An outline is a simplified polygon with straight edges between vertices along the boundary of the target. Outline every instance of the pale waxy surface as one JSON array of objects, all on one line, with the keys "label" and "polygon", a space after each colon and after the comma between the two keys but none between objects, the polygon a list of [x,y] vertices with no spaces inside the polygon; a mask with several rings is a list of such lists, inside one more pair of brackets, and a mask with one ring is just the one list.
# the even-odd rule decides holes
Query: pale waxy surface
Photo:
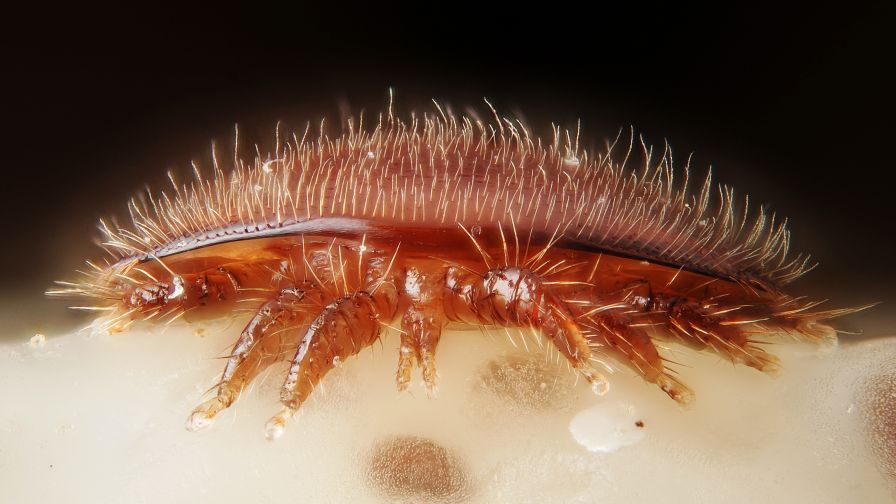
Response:
[{"label": "pale waxy surface", "polygon": [[[841,347],[823,356],[812,345],[775,345],[784,365],[783,375],[775,380],[743,366],[734,367],[713,355],[675,350],[670,358],[691,367],[674,366],[698,395],[692,410],[682,410],[659,390],[623,368],[610,376],[612,388],[606,396],[597,398],[583,380],[539,411],[538,403],[509,404],[484,390],[478,377],[493,359],[518,352],[501,332],[487,339],[478,331],[447,331],[438,350],[439,396],[428,400],[416,369],[410,393],[397,394],[394,381],[398,339],[393,333],[330,373],[277,443],[264,439],[263,423],[280,408],[276,397],[284,373],[283,365],[266,374],[206,431],[192,434],[183,427],[188,414],[219,377],[222,361],[240,324],[203,324],[204,336],[196,335],[196,326],[176,325],[166,331],[137,329],[113,336],[63,335],[29,342],[30,334],[0,347],[0,494],[4,502],[392,502],[370,486],[365,467],[371,447],[388,437],[410,435],[430,439],[450,450],[465,466],[468,490],[460,502],[890,502],[895,495],[869,445],[860,392],[869,375],[896,374],[896,338]],[[620,434],[636,432],[613,450],[590,451],[585,446],[607,448],[610,437],[586,430],[588,417],[602,428],[617,422]],[[544,360],[544,354],[530,340],[531,358]],[[552,383],[517,384],[542,390]],[[627,425],[634,417],[643,421],[643,429]]]}]

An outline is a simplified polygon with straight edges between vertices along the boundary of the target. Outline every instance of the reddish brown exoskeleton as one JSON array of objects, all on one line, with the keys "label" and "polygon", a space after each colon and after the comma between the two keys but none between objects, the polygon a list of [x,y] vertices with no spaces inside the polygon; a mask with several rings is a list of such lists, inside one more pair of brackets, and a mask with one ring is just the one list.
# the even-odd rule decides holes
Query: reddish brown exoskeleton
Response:
[{"label": "reddish brown exoskeleton", "polygon": [[686,176],[676,185],[670,153],[644,149],[644,167],[634,172],[624,166],[634,150],[613,145],[597,156],[579,149],[577,137],[556,128],[551,142],[532,137],[521,123],[498,118],[491,124],[442,112],[406,123],[394,118],[390,108],[370,129],[349,120],[344,135],[296,138],[282,146],[279,136],[273,153],[224,171],[215,158],[213,176],[203,177],[197,168],[195,180],[157,198],[150,194],[130,202],[131,224],[120,227],[100,223],[110,260],[93,268],[79,283],[66,283],[52,294],[87,296],[101,301],[87,308],[107,312],[101,326],[114,331],[138,321],[214,317],[251,306],[253,314],[234,345],[213,398],[194,409],[187,426],[197,430],[234,402],[243,388],[271,363],[292,359],[281,393],[283,408],[267,425],[268,437],[279,437],[284,425],[334,365],[375,343],[385,327],[399,327],[401,340],[396,377],[398,389],[407,389],[416,364],[430,393],[437,389],[436,352],[442,332],[447,323],[531,330],[550,342],[601,395],[610,385],[594,364],[608,357],[629,366],[681,404],[690,401],[693,393],[671,373],[655,342],[673,340],[767,372],[776,372],[779,361],[759,347],[761,337],[779,332],[815,342],[836,341],[836,332],[822,321],[856,309],[815,311],[818,303],[786,294],[782,288],[810,268],[806,256],[789,257],[789,232],[761,210],[754,216],[729,188],[712,186],[708,177],[699,191],[688,192]]}]

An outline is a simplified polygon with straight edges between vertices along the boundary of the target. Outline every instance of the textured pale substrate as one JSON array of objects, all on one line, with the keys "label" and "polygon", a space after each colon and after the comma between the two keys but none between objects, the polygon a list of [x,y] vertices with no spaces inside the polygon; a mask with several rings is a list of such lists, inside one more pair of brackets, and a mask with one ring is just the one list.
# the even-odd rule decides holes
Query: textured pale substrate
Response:
[{"label": "textured pale substrate", "polygon": [[[868,413],[862,393],[869,378],[896,375],[896,339],[880,340],[840,348],[823,356],[809,346],[776,345],[774,350],[784,357],[784,375],[776,379],[703,355],[677,350],[672,355],[684,380],[698,393],[693,409],[681,410],[657,389],[622,369],[611,376],[613,389],[600,399],[581,381],[570,388],[565,368],[548,365],[518,366],[496,376],[494,362],[519,353],[502,334],[484,337],[479,331],[448,332],[439,350],[440,394],[429,400],[418,382],[409,394],[398,394],[393,386],[398,340],[393,334],[331,374],[277,443],[263,437],[264,421],[277,410],[277,391],[282,379],[282,367],[275,368],[207,431],[193,434],[184,430],[184,420],[216,378],[239,324],[225,330],[223,325],[204,325],[201,337],[194,326],[174,326],[164,332],[137,330],[112,336],[67,335],[0,345],[0,499],[4,502],[384,502],[425,500],[419,495],[384,494],[368,470],[371,448],[394,436],[424,437],[447,449],[463,468],[440,475],[464,479],[446,486],[457,490],[444,500],[482,503],[519,502],[888,502],[895,496],[870,439],[880,447],[880,436],[868,435]],[[530,358],[543,363],[545,354],[530,341]],[[891,409],[895,399],[882,399]]]}]

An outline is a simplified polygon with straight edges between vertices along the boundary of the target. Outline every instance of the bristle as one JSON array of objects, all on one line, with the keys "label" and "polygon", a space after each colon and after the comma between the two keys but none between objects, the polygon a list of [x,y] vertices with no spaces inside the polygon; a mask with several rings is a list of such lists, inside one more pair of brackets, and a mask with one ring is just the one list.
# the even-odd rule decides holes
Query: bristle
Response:
[{"label": "bristle", "polygon": [[[291,225],[319,217],[390,219],[410,224],[453,227],[456,220],[468,228],[485,219],[503,227],[553,231],[560,222],[564,236],[600,249],[680,266],[722,277],[748,278],[774,285],[790,282],[812,267],[805,257],[788,258],[789,236],[786,224],[760,210],[753,219],[747,215],[748,199],[737,200],[732,189],[714,185],[708,175],[697,194],[687,190],[688,169],[676,170],[668,145],[658,157],[642,140],[643,166],[634,172],[625,165],[632,156],[633,132],[628,151],[620,162],[613,153],[615,142],[604,152],[586,153],[578,146],[579,133],[556,129],[551,143],[535,139],[516,122],[502,117],[489,105],[495,120],[489,123],[452,115],[437,106],[437,113],[406,123],[392,115],[369,128],[349,119],[351,127],[339,137],[328,137],[323,128],[315,140],[307,133],[284,144],[277,131],[278,151],[247,162],[237,157],[228,175],[215,155],[211,177],[203,178],[200,166],[193,164],[194,181],[180,185],[171,174],[172,191],[132,199],[128,206],[131,223],[127,228],[100,221],[103,243],[115,259],[160,257],[241,236],[286,231]],[[682,182],[674,180],[679,170]]]}]

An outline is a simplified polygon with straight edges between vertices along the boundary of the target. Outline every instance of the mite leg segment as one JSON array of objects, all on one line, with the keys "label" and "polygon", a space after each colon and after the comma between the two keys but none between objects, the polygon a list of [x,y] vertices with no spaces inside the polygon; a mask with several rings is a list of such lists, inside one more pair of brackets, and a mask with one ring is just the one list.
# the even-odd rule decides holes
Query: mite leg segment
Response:
[{"label": "mite leg segment", "polygon": [[683,406],[692,402],[694,395],[690,389],[670,374],[670,370],[666,369],[653,341],[647,333],[640,327],[634,326],[632,321],[623,316],[610,312],[586,317],[590,321],[582,324],[596,332],[592,338],[601,340],[604,346],[617,354],[623,361],[627,363],[647,381],[657,385],[674,400]]},{"label": "mite leg segment", "polygon": [[589,343],[563,301],[557,297],[539,275],[530,270],[513,266],[494,269],[487,272],[484,277],[455,268],[449,268],[446,285],[449,291],[445,304],[445,313],[449,320],[476,324],[521,327],[533,327],[539,329],[589,382],[596,393],[602,395],[609,391],[609,384],[605,377],[592,368],[590,362],[592,355]]},{"label": "mite leg segment", "polygon": [[[667,299],[657,296],[652,303],[654,311],[664,312],[667,320],[669,332],[687,344],[698,349],[708,348],[736,363],[741,363],[768,374],[777,374],[781,368],[778,358],[760,348],[749,337],[748,328],[770,319],[769,315],[757,312],[755,308],[746,306],[704,305],[694,301],[675,299]],[[758,332],[769,332],[765,329]]]},{"label": "mite leg segment", "polygon": [[415,267],[408,267],[406,271],[404,292],[411,302],[401,321],[402,332],[396,383],[400,391],[406,390],[410,383],[414,360],[421,366],[424,383],[429,396],[435,395],[437,388],[437,374],[435,362],[435,353],[445,321],[442,297],[444,290],[444,276],[442,272],[432,273],[424,273]]},{"label": "mite leg segment", "polygon": [[281,398],[284,408],[267,423],[266,436],[270,439],[275,439],[281,436],[286,422],[308,397],[323,377],[341,361],[356,354],[376,341],[380,334],[379,310],[373,297],[364,291],[342,297],[328,304],[313,321],[302,336],[281,392]]},{"label": "mite leg segment", "polygon": [[279,359],[290,348],[289,337],[303,321],[302,302],[306,296],[306,291],[298,288],[283,289],[276,299],[265,303],[252,318],[243,330],[230,355],[217,388],[216,396],[194,409],[187,422],[187,429],[193,431],[207,427],[218,413],[232,404],[246,385],[264,369]]},{"label": "mite leg segment", "polygon": [[240,285],[234,274],[225,268],[222,267],[203,272],[170,276],[164,279],[141,283],[124,285],[121,292],[122,305],[133,312],[141,312],[146,319],[158,316],[162,318],[169,316],[178,317],[189,311],[206,308],[224,310],[228,304],[235,301],[240,290]]}]

